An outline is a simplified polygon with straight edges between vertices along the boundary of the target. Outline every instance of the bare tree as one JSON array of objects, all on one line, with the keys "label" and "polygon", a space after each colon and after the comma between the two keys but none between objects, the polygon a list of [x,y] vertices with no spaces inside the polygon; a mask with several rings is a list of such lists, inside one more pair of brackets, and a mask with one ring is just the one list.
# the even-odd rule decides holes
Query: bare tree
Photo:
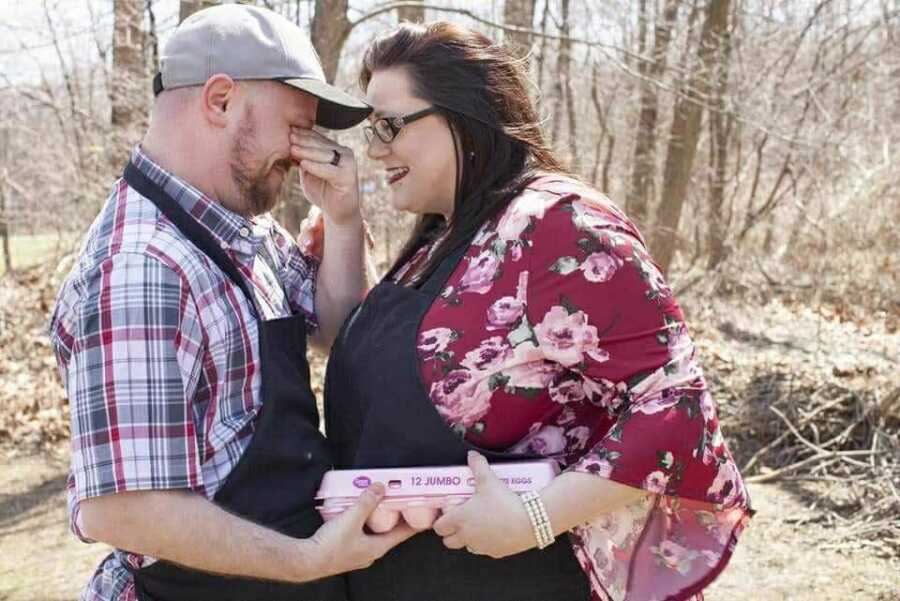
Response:
[{"label": "bare tree", "polygon": [[543,90],[544,74],[544,67],[547,59],[548,39],[547,35],[548,27],[548,23],[550,20],[550,0],[545,0],[541,18],[540,31],[540,46],[537,58],[536,70],[537,72],[538,90]]},{"label": "bare tree", "polygon": [[2,240],[2,246],[4,258],[5,271],[8,273],[13,269],[9,237],[9,230],[7,212],[8,210],[6,198],[6,165],[8,165],[10,152],[9,129],[4,127],[0,129],[0,240]]},{"label": "bare tree", "polygon": [[731,62],[731,30],[727,26],[722,33],[720,55],[714,64],[712,77],[714,82],[711,101],[711,108],[709,120],[710,134],[709,230],[708,237],[709,255],[707,269],[715,269],[725,257],[725,242],[727,222],[724,212],[724,201],[727,172],[729,142],[734,124],[733,116],[727,113],[726,95],[728,90],[729,69]]},{"label": "bare tree", "polygon": [[149,52],[149,56],[145,58],[145,62],[149,62],[151,72],[156,73],[159,69],[159,43],[157,27],[157,19],[153,4],[153,0],[146,0],[146,12],[148,20],[147,41],[147,49]]},{"label": "bare tree", "polygon": [[670,134],[663,179],[663,198],[658,211],[655,229],[651,244],[656,260],[664,272],[668,271],[675,253],[680,219],[690,182],[697,145],[700,136],[703,108],[711,87],[710,76],[713,70],[713,63],[719,52],[728,21],[730,0],[711,0],[707,8],[697,58],[690,78],[683,94],[676,103]]},{"label": "bare tree", "polygon": [[[424,6],[419,7],[417,6],[405,6],[397,9],[398,21],[402,23],[403,22],[420,23],[425,21],[425,10]],[[422,4],[424,0],[411,0]]]},{"label": "bare tree", "polygon": [[144,56],[145,34],[142,28],[142,19],[145,6],[143,0],[118,0],[114,5],[113,64],[113,83],[111,87],[111,124],[121,133],[124,143],[131,144],[139,129],[146,124],[148,100],[148,75]]},{"label": "bare tree", "polygon": [[532,41],[532,35],[530,31],[533,27],[534,15],[536,0],[506,0],[504,7],[504,24],[529,31],[507,31],[504,36],[504,42],[516,56],[524,58],[530,53]]},{"label": "bare tree", "polygon": [[570,36],[571,23],[570,18],[570,0],[561,0],[561,18],[559,23],[560,35],[558,39],[558,46],[553,99],[551,139],[559,148],[561,138],[560,134],[565,116],[568,132],[570,168],[574,171],[578,170],[578,163],[577,140],[575,126],[574,94],[571,82],[571,65],[572,43]]},{"label": "bare tree", "polygon": [[[610,182],[609,178],[616,138],[615,134],[610,132],[610,115],[612,107],[612,101],[615,97],[616,90],[612,89],[613,93],[609,95],[610,101],[605,101],[601,97],[601,82],[597,65],[593,69],[593,84],[591,88],[591,98],[600,129],[596,142],[594,166],[591,181],[598,186],[598,176],[600,189],[604,192],[608,192],[610,188]],[[602,158],[604,142],[606,145],[606,157]]]},{"label": "bare tree", "polygon": [[559,98],[565,98],[568,132],[570,167],[573,171],[579,171],[580,163],[577,143],[575,101],[571,77],[572,49],[572,43],[570,37],[571,29],[570,0],[561,0],[561,25],[560,29],[561,37],[559,47],[558,64],[559,80]]},{"label": "bare tree", "polygon": [[[558,149],[581,163],[579,171],[615,197],[624,197],[631,216],[644,227],[655,246],[668,236],[694,239],[692,264],[708,268],[755,253],[776,255],[808,247],[810,228],[826,226],[840,212],[833,200],[854,173],[887,190],[875,167],[896,145],[897,77],[900,70],[894,49],[900,20],[893,0],[816,0],[810,4],[753,0],[729,1],[734,24],[715,36],[704,30],[717,3],[708,0],[640,0],[629,3],[591,3],[556,0],[506,0],[489,11],[474,0],[408,0],[350,5],[349,0],[243,0],[275,9],[301,25],[314,18],[312,33],[329,79],[334,81],[349,33],[410,11],[449,18],[502,36],[521,53],[534,49],[534,73],[553,109],[548,128]],[[148,68],[154,61],[154,42],[135,25],[138,18],[154,27],[154,0],[117,2],[115,44],[111,44],[100,17],[90,19],[99,60],[85,61],[73,53],[65,20],[57,18],[62,6],[47,0],[48,49],[56,53],[60,65],[35,65],[41,83],[27,86],[9,84],[1,71],[0,80],[16,103],[26,102],[40,108],[23,113],[22,129],[12,128],[12,146],[47,135],[44,126],[54,126],[54,143],[69,150],[59,159],[57,172],[85,197],[94,199],[95,172],[100,163],[123,155],[104,140],[133,140],[128,119],[140,124],[149,99]],[[9,179],[26,197],[6,187],[7,210],[30,204],[31,175],[10,166]],[[121,83],[129,65],[139,69],[137,110],[129,110]],[[298,223],[307,210],[294,187],[285,206],[296,216],[286,221]],[[216,2],[209,0],[178,2],[181,17]],[[706,47],[712,39],[719,45],[712,56]],[[667,229],[658,236],[647,224]],[[582,60],[593,72],[582,73]],[[18,221],[8,227],[17,234]]]},{"label": "bare tree", "polygon": [[[333,83],[337,74],[340,57],[344,44],[354,24],[348,19],[348,0],[315,0],[315,10],[311,25],[311,35],[313,44],[320,58],[326,79]],[[279,220],[289,232],[296,233],[299,229],[301,223],[308,213],[310,204],[303,194],[297,175],[292,175],[283,192],[276,214]]]},{"label": "bare tree", "polygon": [[666,0],[662,19],[656,23],[653,40],[652,55],[649,61],[645,59],[647,44],[647,29],[646,0],[641,0],[639,7],[639,52],[641,59],[638,65],[638,71],[642,78],[640,82],[640,110],[634,150],[630,185],[626,198],[626,204],[630,217],[642,227],[648,225],[656,164],[655,152],[656,146],[658,113],[659,111],[657,90],[666,70],[672,28],[676,19],[681,0]]},{"label": "bare tree", "polygon": [[348,7],[348,0],[315,0],[315,13],[311,24],[313,44],[321,60],[326,79],[330,82],[334,81],[337,71],[341,52],[344,44],[351,30],[352,26],[347,15]]},{"label": "bare tree", "polygon": [[181,22],[194,13],[202,9],[218,4],[218,0],[180,0],[179,7],[179,22]]}]

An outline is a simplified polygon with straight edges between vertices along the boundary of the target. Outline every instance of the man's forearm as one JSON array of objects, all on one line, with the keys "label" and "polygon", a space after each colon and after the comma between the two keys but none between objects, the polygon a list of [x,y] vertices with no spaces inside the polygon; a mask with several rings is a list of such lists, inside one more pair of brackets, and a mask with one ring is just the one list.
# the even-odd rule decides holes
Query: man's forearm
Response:
[{"label": "man's forearm", "polygon": [[342,224],[333,224],[326,215],[323,256],[319,269],[315,302],[319,328],[312,341],[320,347],[329,348],[343,322],[352,308],[362,300],[365,291],[364,242],[362,219]]},{"label": "man's forearm", "polygon": [[197,494],[184,491],[148,491],[123,493],[84,500],[81,505],[83,528],[89,537],[129,551],[162,559],[199,570],[228,575],[297,582],[314,580],[328,575],[312,541],[292,538],[248,521],[229,513]]}]

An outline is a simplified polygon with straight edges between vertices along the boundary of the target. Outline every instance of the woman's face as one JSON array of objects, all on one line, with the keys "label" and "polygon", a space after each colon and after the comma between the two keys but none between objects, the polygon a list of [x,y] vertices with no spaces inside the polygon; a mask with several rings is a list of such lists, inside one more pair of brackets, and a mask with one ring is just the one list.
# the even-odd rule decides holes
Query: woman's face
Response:
[{"label": "woman's face", "polygon": [[[388,145],[375,136],[369,144],[368,157],[382,162],[391,194],[391,202],[396,209],[419,214],[441,214],[449,219],[453,210],[456,182],[456,161],[451,130],[444,117],[438,114],[431,114],[405,125]],[[404,68],[398,67],[373,72],[367,90],[367,100],[374,110],[369,119],[370,123],[382,117],[402,117],[430,107],[430,103],[412,95],[412,83]]]}]

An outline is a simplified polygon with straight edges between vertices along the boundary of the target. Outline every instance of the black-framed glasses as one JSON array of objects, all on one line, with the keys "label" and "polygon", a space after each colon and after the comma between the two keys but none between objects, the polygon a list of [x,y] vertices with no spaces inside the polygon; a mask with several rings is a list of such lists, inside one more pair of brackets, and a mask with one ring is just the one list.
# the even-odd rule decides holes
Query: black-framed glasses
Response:
[{"label": "black-framed glasses", "polygon": [[438,111],[437,107],[432,106],[405,116],[389,117],[383,117],[376,120],[370,125],[364,125],[363,131],[367,141],[371,143],[374,137],[378,137],[381,142],[388,144],[394,140],[404,126]]}]

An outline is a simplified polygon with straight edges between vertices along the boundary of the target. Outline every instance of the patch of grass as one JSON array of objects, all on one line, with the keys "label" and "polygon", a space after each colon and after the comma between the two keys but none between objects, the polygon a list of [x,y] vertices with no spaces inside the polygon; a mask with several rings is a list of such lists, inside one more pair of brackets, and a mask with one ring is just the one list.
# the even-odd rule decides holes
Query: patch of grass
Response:
[{"label": "patch of grass", "polygon": [[[19,235],[10,235],[10,252],[12,260],[12,266],[14,270],[39,264],[61,251],[66,251],[71,246],[72,236],[68,235],[61,236],[55,233],[51,234]],[[0,277],[6,272],[6,258],[0,245]]]}]

